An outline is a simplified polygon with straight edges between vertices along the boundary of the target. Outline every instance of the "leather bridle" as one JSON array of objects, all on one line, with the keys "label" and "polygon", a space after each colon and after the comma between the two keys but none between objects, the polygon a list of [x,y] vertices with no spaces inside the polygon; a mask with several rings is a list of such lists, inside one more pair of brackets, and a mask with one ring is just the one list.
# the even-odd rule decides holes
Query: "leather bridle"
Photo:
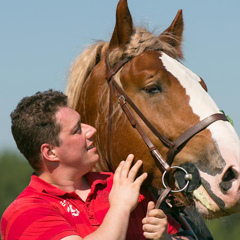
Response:
[{"label": "leather bridle", "polygon": [[[211,124],[219,120],[228,121],[227,117],[221,113],[216,113],[209,116],[199,122],[190,128],[180,136],[176,140],[172,141],[167,138],[160,133],[158,131],[148,120],[126,93],[119,85],[115,80],[114,76],[126,63],[130,61],[129,59],[121,61],[111,68],[108,59],[108,54],[105,59],[106,67],[106,79],[109,85],[110,89],[109,109],[108,124],[108,163],[111,168],[114,169],[111,159],[110,152],[110,143],[112,123],[113,101],[113,91],[118,98],[118,102],[123,110],[132,126],[137,130],[146,144],[154,159],[157,160],[160,166],[160,169],[163,174],[163,182],[164,180],[165,173],[169,173],[172,171],[173,167],[171,167],[176,153],[180,151],[189,140],[198,133],[202,131],[206,128]],[[152,132],[165,146],[169,149],[167,153],[167,159],[165,160],[154,145],[138,122],[129,106],[134,110],[134,111]],[[164,198],[173,190],[169,186],[165,186]],[[178,169],[185,171],[180,167],[173,166]],[[190,179],[186,179],[188,184]],[[178,191],[183,191],[185,188]]]}]

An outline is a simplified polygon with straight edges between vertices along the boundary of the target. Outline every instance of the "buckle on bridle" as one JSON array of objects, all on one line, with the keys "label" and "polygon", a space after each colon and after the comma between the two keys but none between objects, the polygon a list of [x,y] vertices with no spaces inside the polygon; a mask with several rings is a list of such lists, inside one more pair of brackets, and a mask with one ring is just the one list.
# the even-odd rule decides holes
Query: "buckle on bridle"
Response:
[{"label": "buckle on bridle", "polygon": [[122,94],[120,97],[119,95],[118,102],[120,104],[122,104],[123,101],[125,104],[125,98]]}]

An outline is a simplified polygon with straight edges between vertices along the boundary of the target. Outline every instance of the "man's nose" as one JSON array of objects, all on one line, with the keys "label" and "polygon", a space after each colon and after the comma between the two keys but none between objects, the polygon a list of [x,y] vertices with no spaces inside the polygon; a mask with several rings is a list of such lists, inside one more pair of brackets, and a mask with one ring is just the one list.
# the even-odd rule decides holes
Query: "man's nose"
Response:
[{"label": "man's nose", "polygon": [[94,134],[98,131],[92,126],[87,124],[83,124],[82,128],[84,129],[85,135],[88,139],[94,136]]}]

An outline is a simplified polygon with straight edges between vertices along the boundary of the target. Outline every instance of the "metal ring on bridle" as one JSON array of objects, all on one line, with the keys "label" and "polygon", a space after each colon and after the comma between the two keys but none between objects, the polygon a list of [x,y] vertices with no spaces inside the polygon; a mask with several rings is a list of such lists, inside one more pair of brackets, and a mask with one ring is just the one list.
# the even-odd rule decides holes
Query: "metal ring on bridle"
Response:
[{"label": "metal ring on bridle", "polygon": [[[178,190],[172,190],[170,191],[176,193],[184,191],[188,186],[190,181],[191,180],[187,180],[187,181],[184,187]],[[187,175],[188,177],[189,173],[183,168],[178,166],[172,166],[171,169],[178,169],[182,170],[185,174],[185,176]],[[167,172],[168,171],[164,171],[164,172],[162,176],[162,182],[164,187],[167,188],[167,185],[165,183],[165,176]]]}]

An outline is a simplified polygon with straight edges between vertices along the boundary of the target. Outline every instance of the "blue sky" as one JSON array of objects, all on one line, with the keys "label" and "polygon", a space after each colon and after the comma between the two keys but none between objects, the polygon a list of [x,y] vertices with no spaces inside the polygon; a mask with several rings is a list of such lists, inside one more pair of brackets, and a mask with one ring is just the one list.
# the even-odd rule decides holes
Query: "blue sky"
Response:
[{"label": "blue sky", "polygon": [[[0,0],[0,82],[1,86],[0,103],[1,112],[0,119],[0,150],[7,148],[17,149],[11,135],[9,114],[16,106],[19,100],[36,92],[51,88],[64,91],[69,67],[71,63],[84,47],[96,40],[109,40],[115,24],[115,11],[118,0],[64,0],[44,0],[38,1],[14,0],[8,1]],[[179,9],[183,9],[185,26],[183,51],[185,58],[183,64],[202,77],[208,85],[209,93],[220,108],[233,118],[236,130],[240,135],[240,113],[238,104],[240,103],[240,79],[239,75],[240,67],[240,49],[239,45],[240,33],[240,0],[204,0],[200,1],[178,0],[128,0],[135,25],[145,25],[150,30],[157,28],[157,34],[168,27]]]}]

